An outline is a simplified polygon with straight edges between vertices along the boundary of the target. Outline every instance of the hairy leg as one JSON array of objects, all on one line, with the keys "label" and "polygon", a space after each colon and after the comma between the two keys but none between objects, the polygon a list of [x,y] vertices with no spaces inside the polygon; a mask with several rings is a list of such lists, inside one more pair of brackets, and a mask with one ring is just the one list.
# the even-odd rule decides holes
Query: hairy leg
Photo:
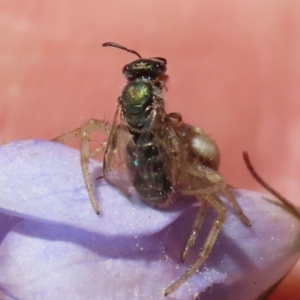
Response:
[{"label": "hairy leg", "polygon": [[[208,204],[209,204],[217,211],[218,215],[213,224],[207,237],[203,247],[199,254],[197,259],[194,264],[191,265],[182,277],[170,286],[164,293],[165,297],[166,296],[171,293],[181,286],[189,278],[198,271],[200,267],[205,261],[209,256],[216,241],[222,227],[225,222],[226,218],[226,208],[219,198],[213,195],[207,195],[203,197]],[[203,201],[200,198],[199,201]]]},{"label": "hairy leg", "polygon": [[95,194],[93,182],[89,170],[89,162],[90,158],[95,157],[106,149],[107,142],[103,142],[98,148],[91,153],[90,146],[90,137],[93,132],[97,131],[102,133],[108,136],[111,130],[111,124],[105,121],[95,119],[91,119],[83,124],[80,128],[75,129],[60,136],[52,140],[53,141],[62,143],[66,144],[77,138],[80,138],[81,142],[80,156],[81,160],[81,165],[84,178],[85,182],[88,192],[91,203],[96,213],[98,214],[100,213],[100,209],[97,198]]}]

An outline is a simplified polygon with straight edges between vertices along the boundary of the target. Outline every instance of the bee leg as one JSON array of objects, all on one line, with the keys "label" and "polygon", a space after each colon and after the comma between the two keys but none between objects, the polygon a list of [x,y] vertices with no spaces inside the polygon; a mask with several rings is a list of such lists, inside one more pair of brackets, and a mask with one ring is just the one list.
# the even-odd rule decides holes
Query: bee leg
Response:
[{"label": "bee leg", "polygon": [[198,211],[192,227],[192,232],[189,237],[187,241],[182,254],[181,257],[182,262],[185,262],[189,254],[192,247],[194,246],[198,233],[199,232],[203,222],[207,209],[207,202],[205,201],[200,201],[202,202],[200,207]]},{"label": "bee leg", "polygon": [[[203,195],[203,199],[206,201],[217,211],[218,215],[213,224],[210,230],[203,247],[201,252],[199,254],[197,259],[193,265],[191,265],[181,278],[171,285],[164,293],[165,296],[173,292],[183,284],[189,278],[198,271],[200,267],[205,261],[209,256],[216,241],[222,227],[225,222],[226,218],[226,208],[219,198],[213,195]],[[200,198],[199,201],[203,201]]]}]

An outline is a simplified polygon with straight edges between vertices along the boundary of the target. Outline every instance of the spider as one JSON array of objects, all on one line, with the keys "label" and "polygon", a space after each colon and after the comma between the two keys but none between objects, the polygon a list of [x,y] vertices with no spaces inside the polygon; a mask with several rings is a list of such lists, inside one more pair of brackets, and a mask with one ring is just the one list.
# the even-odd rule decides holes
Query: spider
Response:
[{"label": "spider", "polygon": [[[96,213],[100,214],[100,209],[89,170],[89,160],[104,151],[103,176],[108,183],[122,191],[125,195],[130,196],[128,190],[130,186],[134,186],[141,199],[149,205],[159,208],[171,206],[175,194],[180,194],[184,196],[192,196],[201,204],[193,223],[191,233],[187,240],[181,255],[181,261],[185,261],[194,245],[208,207],[212,207],[218,214],[214,221],[197,259],[178,280],[170,285],[164,292],[165,296],[173,292],[191,277],[201,266],[209,256],[226,219],[226,207],[218,195],[223,194],[234,207],[241,221],[247,226],[251,226],[250,221],[243,212],[236,199],[230,190],[224,178],[218,171],[220,156],[218,146],[207,134],[200,129],[184,123],[179,113],[166,113],[164,103],[163,91],[168,77],[165,73],[167,62],[166,58],[156,57],[147,59],[143,58],[135,51],[112,42],[107,42],[102,45],[115,47],[137,55],[138,59],[124,66],[123,71],[127,82],[117,102],[117,106],[112,124],[102,120],[92,119],[84,123],[81,127],[57,137],[53,141],[67,143],[76,138],[80,138],[81,142],[80,157],[84,179],[91,203]],[[91,134],[96,131],[100,132],[108,136],[108,140],[104,142],[95,150],[91,152],[90,145]]]}]

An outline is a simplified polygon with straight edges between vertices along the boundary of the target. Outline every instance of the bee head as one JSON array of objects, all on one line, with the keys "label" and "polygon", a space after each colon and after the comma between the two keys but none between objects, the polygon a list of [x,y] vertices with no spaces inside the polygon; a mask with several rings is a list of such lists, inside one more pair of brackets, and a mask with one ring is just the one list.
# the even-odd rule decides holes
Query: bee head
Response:
[{"label": "bee head", "polygon": [[109,42],[103,44],[104,47],[109,46],[115,47],[137,55],[140,58],[126,65],[123,69],[123,73],[128,81],[133,81],[139,78],[144,78],[154,80],[166,72],[166,68],[167,60],[164,58],[159,57],[155,57],[147,59],[142,58],[136,51],[127,48],[115,43]]},{"label": "bee head", "polygon": [[140,59],[132,62],[126,65],[123,69],[123,73],[128,80],[129,81],[133,81],[138,78],[145,78],[149,79],[154,80],[165,73],[166,71],[166,59],[160,58],[158,58],[154,57],[156,58],[144,59]]}]

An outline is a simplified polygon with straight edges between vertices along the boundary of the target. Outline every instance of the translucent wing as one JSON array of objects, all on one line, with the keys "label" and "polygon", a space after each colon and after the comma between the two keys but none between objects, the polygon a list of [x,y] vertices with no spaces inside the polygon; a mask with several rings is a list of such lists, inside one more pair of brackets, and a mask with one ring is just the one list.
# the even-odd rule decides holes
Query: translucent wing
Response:
[{"label": "translucent wing", "polygon": [[144,187],[149,200],[153,199],[158,195],[164,194],[165,192],[170,193],[170,183],[172,185],[171,171],[170,173],[169,170],[173,170],[167,159],[166,154],[163,149],[159,149],[159,139],[160,137],[157,132],[164,125],[163,121],[165,113],[161,111],[157,108],[153,108],[144,125],[141,133],[136,143],[136,153],[135,151],[137,165],[135,169],[134,177],[137,181],[137,185],[139,189],[141,196],[143,196],[141,191]]},{"label": "translucent wing", "polygon": [[128,169],[128,165],[127,163],[129,158],[126,150],[129,143],[132,143],[132,137],[127,128],[127,125],[123,121],[120,115],[121,110],[121,106],[118,104],[115,114],[114,119],[108,141],[107,147],[104,156],[103,172],[105,180],[111,185],[116,187],[129,197],[130,195],[128,191],[132,184],[130,179],[130,175]]}]

